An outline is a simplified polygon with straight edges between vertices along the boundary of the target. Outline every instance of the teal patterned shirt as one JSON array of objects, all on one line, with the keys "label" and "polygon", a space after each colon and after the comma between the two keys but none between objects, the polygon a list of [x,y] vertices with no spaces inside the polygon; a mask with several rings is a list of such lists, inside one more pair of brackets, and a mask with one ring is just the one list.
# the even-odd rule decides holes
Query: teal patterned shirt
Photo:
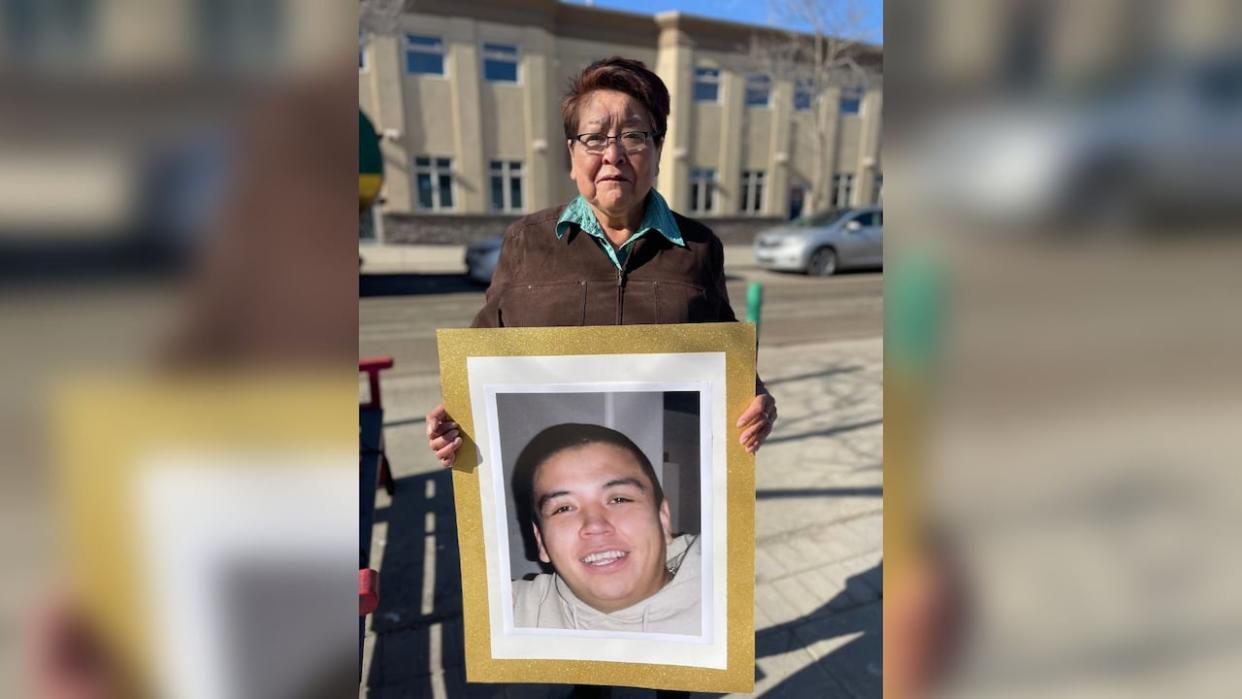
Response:
[{"label": "teal patterned shirt", "polygon": [[636,241],[650,231],[654,230],[674,244],[683,247],[687,247],[683,239],[672,212],[664,199],[656,190],[652,189],[647,198],[644,216],[636,232],[620,246],[614,247],[605,234],[588,202],[580,194],[565,209],[555,225],[555,231],[558,239],[562,239],[572,224],[576,225],[584,232],[594,237],[619,271],[624,269],[625,262]]}]

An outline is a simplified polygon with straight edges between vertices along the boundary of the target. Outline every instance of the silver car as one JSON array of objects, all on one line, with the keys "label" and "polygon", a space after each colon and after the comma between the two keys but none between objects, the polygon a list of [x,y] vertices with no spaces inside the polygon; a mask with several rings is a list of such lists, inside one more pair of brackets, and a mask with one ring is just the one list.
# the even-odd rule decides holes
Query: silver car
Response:
[{"label": "silver car", "polygon": [[762,232],[756,237],[753,248],[756,262],[765,269],[788,271],[798,271],[817,276],[829,276],[842,269],[882,266],[883,228],[883,210],[877,206],[818,214],[791,222],[787,225]]}]

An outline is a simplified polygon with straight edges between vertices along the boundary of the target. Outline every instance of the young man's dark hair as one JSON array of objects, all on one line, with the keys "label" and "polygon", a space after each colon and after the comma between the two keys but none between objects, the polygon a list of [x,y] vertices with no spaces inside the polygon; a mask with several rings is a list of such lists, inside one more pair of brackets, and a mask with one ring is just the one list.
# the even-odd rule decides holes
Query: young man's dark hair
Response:
[{"label": "young man's dark hair", "polygon": [[642,450],[630,439],[620,432],[600,425],[581,423],[561,423],[544,429],[531,439],[517,459],[511,481],[517,513],[517,518],[523,532],[528,531],[528,523],[533,522],[538,525],[540,521],[539,509],[534,501],[533,489],[538,468],[556,454],[565,450],[599,443],[612,445],[624,449],[632,454],[651,484],[657,510],[664,501],[664,494],[651,462]]}]

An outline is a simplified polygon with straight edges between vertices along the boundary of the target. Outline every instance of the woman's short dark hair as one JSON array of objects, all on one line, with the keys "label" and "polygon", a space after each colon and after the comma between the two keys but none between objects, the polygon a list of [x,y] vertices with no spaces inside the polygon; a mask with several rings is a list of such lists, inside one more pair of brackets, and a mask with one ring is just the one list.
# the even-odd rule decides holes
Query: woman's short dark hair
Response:
[{"label": "woman's short dark hair", "polygon": [[512,477],[512,488],[519,521],[538,521],[538,511],[534,502],[534,484],[537,468],[561,451],[599,443],[615,446],[631,453],[652,485],[654,500],[657,509],[664,500],[664,493],[650,460],[636,444],[621,432],[595,424],[573,423],[562,423],[546,428],[533,437],[518,457]]},{"label": "woman's short dark hair", "polygon": [[562,113],[566,138],[573,139],[577,133],[578,110],[583,99],[594,90],[614,90],[627,94],[639,102],[651,116],[655,133],[653,139],[657,146],[661,144],[665,134],[670,106],[669,93],[663,81],[640,61],[614,56],[594,62],[588,66],[572,80],[562,101]]}]

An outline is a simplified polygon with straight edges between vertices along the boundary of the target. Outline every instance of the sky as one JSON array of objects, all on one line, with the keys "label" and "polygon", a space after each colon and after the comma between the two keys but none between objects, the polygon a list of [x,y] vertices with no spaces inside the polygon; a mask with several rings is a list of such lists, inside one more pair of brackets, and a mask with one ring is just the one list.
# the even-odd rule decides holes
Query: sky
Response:
[{"label": "sky", "polygon": [[[765,0],[593,0],[592,4],[584,0],[560,0],[572,4],[580,5],[593,4],[598,7],[614,9],[633,13],[653,15],[660,12],[675,10],[688,14],[764,26],[775,26],[791,29],[807,29],[797,25],[779,21],[771,16],[770,3]],[[856,0],[866,15],[861,23],[859,39],[872,43],[883,44],[883,0]],[[835,0],[819,0],[828,3]]]}]

